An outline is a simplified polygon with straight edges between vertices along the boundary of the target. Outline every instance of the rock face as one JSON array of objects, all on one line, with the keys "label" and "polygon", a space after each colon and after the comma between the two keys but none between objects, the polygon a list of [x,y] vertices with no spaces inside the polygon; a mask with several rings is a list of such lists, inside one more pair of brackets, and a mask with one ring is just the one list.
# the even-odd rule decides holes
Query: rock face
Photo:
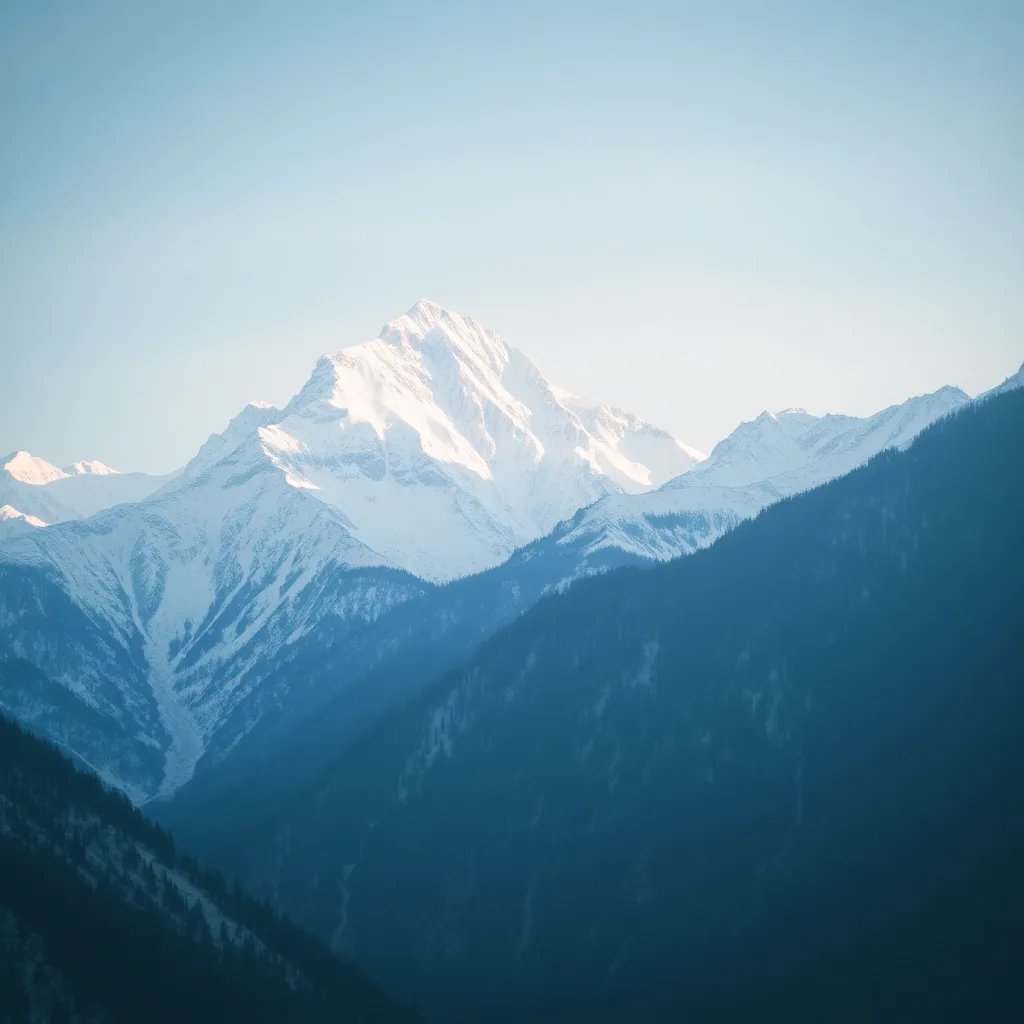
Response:
[{"label": "rock face", "polygon": [[1024,433],[1024,395],[1017,391],[970,407],[842,479],[772,507],[707,550],[652,570],[601,575],[540,603],[352,745],[295,799],[254,820],[221,820],[220,860],[384,981],[395,983],[442,1019],[623,1019],[729,1020],[998,1018],[1015,994],[1024,904],[1018,866],[1024,847],[1024,695],[1021,690],[1024,484],[1019,469]]}]

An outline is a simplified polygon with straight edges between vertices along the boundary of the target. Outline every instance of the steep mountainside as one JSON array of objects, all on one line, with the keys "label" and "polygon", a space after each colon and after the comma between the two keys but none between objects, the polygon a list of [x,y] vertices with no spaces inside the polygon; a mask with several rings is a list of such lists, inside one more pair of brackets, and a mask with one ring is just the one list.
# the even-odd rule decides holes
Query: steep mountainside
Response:
[{"label": "steep mountainside", "polygon": [[[257,714],[262,693],[253,694],[247,672],[288,640],[325,616],[335,616],[343,627],[371,620],[393,603],[422,592],[430,585],[378,565],[378,559],[352,539],[338,513],[286,484],[269,469],[227,457],[197,481],[137,505],[119,506],[81,523],[67,523],[8,541],[0,553],[0,632],[6,657],[0,657],[0,705],[52,738],[137,799],[171,792],[188,778],[210,735],[242,701],[249,704],[246,714]],[[65,694],[111,721],[122,738],[115,746],[76,716],[48,714],[47,702]],[[47,685],[26,690],[18,673],[23,662],[47,678]]]},{"label": "steep mountainside", "polygon": [[323,1021],[399,1022],[410,1018],[361,976],[266,907],[235,890],[176,851],[172,838],[143,819],[122,796],[111,794],[52,749],[0,718],[0,1020],[14,1024],[31,1021],[104,1022],[246,1022]]},{"label": "steep mountainside", "polygon": [[448,674],[347,749],[306,792],[260,824],[220,821],[219,858],[381,980],[397,981],[440,1019],[719,1020],[1014,1019],[1023,1012],[1016,977],[1024,941],[1024,893],[1018,865],[1024,850],[1024,627],[1024,561],[1018,533],[1024,517],[1024,392],[1010,391],[938,422],[905,451],[889,451],[848,476],[769,509],[707,550],[650,571],[610,573],[543,601],[482,646],[464,669]]}]

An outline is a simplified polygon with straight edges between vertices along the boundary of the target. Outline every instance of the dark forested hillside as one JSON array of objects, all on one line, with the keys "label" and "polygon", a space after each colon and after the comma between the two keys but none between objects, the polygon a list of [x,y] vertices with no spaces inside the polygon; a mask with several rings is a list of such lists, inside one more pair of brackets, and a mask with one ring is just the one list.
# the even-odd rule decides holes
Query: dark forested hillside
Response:
[{"label": "dark forested hillside", "polygon": [[857,1020],[1013,1019],[1024,1015],[1017,979],[1024,943],[1024,548],[1024,392],[983,402],[928,430],[907,451],[886,453],[841,480],[772,508],[705,551],[655,570],[616,572],[544,601],[485,644],[462,670],[450,673],[345,751],[304,794],[276,808],[272,819],[221,818],[218,849],[224,863],[382,980],[400,986],[441,1019],[580,1020]]},{"label": "dark forested hillside", "polygon": [[109,791],[50,747],[0,717],[0,1021],[9,1024],[24,1022],[229,1022],[398,1022],[409,1018],[350,967],[335,959],[322,944],[177,852],[170,836],[144,819],[124,798]]}]

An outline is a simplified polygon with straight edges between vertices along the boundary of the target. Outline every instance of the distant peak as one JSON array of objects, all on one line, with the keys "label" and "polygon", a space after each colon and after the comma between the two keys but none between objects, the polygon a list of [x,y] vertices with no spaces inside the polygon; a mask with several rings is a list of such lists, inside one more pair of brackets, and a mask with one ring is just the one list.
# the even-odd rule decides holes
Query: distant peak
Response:
[{"label": "distant peak", "polygon": [[905,402],[889,408],[895,409],[900,408],[914,409],[940,406],[948,408],[954,408],[970,401],[970,396],[960,388],[949,385],[945,385],[936,391],[911,397]]},{"label": "distant peak", "polygon": [[66,467],[62,471],[68,475],[114,475],[119,473],[119,471],[97,460],[84,460],[77,461]]},{"label": "distant peak", "polygon": [[11,477],[23,483],[34,485],[40,485],[64,478],[69,475],[57,467],[39,458],[24,450],[19,450],[3,459],[3,470]]}]

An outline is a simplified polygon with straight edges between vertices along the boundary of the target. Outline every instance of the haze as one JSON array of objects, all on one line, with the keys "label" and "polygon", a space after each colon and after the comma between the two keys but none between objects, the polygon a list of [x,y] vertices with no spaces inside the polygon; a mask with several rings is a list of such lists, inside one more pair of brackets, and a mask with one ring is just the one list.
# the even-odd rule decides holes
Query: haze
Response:
[{"label": "haze", "polygon": [[862,414],[950,382],[974,393],[995,384],[1021,364],[1024,261],[1024,64],[1024,8],[1018,3],[905,4],[780,4],[372,4],[66,4],[6,3],[0,16],[0,340],[3,352],[0,452],[23,447],[59,464],[92,457],[122,468],[165,471],[183,463],[250,398],[282,403],[303,384],[318,354],[375,336],[383,322],[425,295],[490,325],[565,387],[631,409],[706,451],[742,419],[787,406]]}]

